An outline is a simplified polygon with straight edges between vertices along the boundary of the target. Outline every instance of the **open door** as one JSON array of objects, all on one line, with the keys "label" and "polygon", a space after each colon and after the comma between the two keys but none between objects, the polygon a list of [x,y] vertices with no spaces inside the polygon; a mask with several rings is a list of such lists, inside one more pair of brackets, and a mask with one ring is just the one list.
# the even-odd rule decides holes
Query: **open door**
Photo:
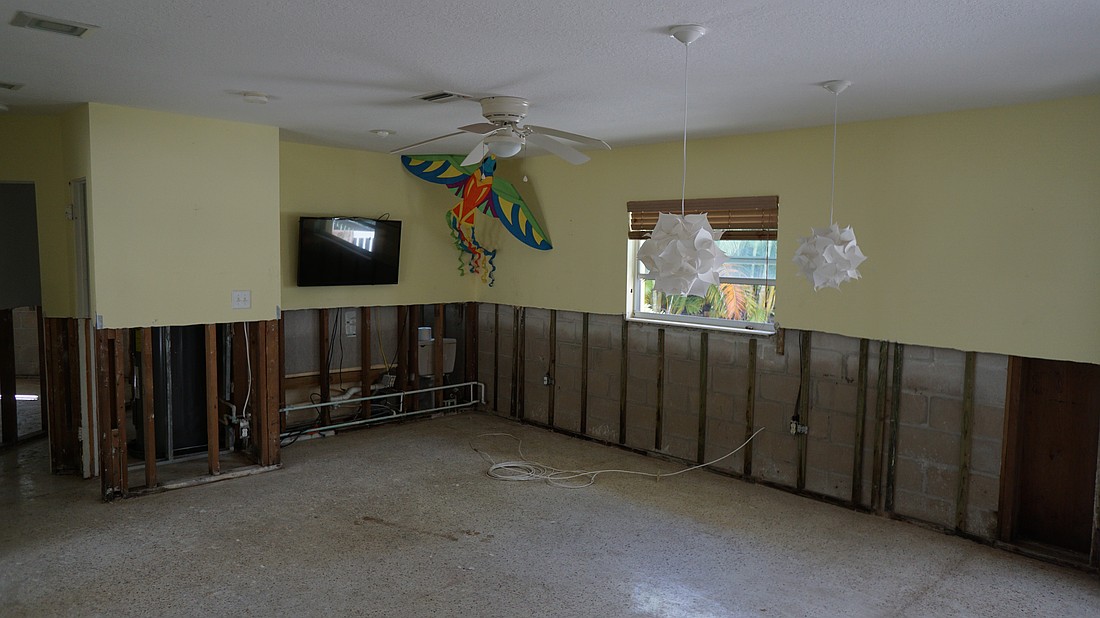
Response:
[{"label": "open door", "polygon": [[1100,365],[1049,360],[1014,358],[1010,366],[1010,389],[1006,413],[1005,459],[1003,463],[1001,503],[1001,535],[1004,540],[1082,562],[1097,560],[1094,545],[1097,541],[1096,518],[1097,457],[1100,440]]}]

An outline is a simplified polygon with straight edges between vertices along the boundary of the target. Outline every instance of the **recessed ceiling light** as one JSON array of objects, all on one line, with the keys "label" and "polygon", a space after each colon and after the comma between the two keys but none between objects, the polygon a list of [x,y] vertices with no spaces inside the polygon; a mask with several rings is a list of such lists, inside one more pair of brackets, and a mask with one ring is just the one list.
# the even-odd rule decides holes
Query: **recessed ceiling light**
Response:
[{"label": "recessed ceiling light", "polygon": [[259,104],[266,104],[269,100],[269,96],[259,92],[243,92],[242,95],[243,100],[250,103]]},{"label": "recessed ceiling light", "polygon": [[369,132],[382,138],[386,138],[392,135],[396,135],[396,131],[385,129],[376,129]]},{"label": "recessed ceiling light", "polygon": [[14,26],[77,37],[82,37],[91,31],[98,28],[98,26],[19,11],[9,23]]}]

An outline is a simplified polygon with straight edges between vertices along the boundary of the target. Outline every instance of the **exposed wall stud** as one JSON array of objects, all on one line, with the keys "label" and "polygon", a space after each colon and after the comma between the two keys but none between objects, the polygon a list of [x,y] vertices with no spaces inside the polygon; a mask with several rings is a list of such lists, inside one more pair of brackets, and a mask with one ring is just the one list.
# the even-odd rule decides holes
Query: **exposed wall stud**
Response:
[{"label": "exposed wall stud", "polygon": [[580,433],[586,434],[588,429],[588,420],[587,416],[588,408],[588,375],[589,353],[589,313],[585,312],[582,316],[581,368],[580,401]]},{"label": "exposed wall stud", "polygon": [[118,469],[119,486],[124,497],[129,494],[128,463],[128,445],[127,426],[125,408],[125,394],[126,382],[124,352],[127,348],[126,343],[127,331],[117,328],[114,332],[114,338],[110,340],[112,360],[112,368],[113,383],[111,396],[113,405],[114,421],[114,437],[116,449],[116,465]]},{"label": "exposed wall stud", "polygon": [[479,332],[479,316],[480,312],[478,302],[466,302],[464,306],[464,314],[465,336],[463,344],[465,355],[464,381],[481,381],[478,370]]},{"label": "exposed wall stud", "polygon": [[[799,424],[809,426],[810,420],[810,400],[811,378],[810,363],[812,340],[812,331],[800,331],[800,386],[798,408]],[[798,453],[797,489],[805,490],[806,479],[807,459],[808,433],[800,433],[796,436]]]},{"label": "exposed wall stud", "polygon": [[17,440],[18,422],[17,402],[15,397],[16,393],[15,347],[13,309],[1,309],[0,314],[0,435],[4,444],[15,444]]},{"label": "exposed wall stud", "polygon": [[755,429],[754,415],[755,411],[756,383],[756,376],[758,349],[758,342],[757,338],[751,338],[749,344],[747,374],[746,405],[746,422],[744,439],[748,442],[744,449],[742,473],[745,477],[752,477],[752,470],[753,445],[750,439]]},{"label": "exposed wall stud", "polygon": [[[654,446],[654,450],[661,451],[663,447],[664,386],[665,366],[666,362],[665,347],[665,329],[659,328],[657,332],[657,363],[656,386],[657,391]],[[625,357],[629,352],[624,344],[623,352]]]},{"label": "exposed wall stud", "polygon": [[904,345],[900,343],[894,343],[893,370],[893,379],[891,387],[890,415],[886,486],[884,507],[886,512],[893,513],[895,508],[896,468],[900,413],[900,400],[902,384],[902,373]]},{"label": "exposed wall stud", "polygon": [[493,343],[493,350],[492,399],[491,406],[493,410],[499,412],[498,402],[499,386],[500,330],[499,320],[500,316],[500,304],[494,304]]},{"label": "exposed wall stud", "polygon": [[205,362],[207,438],[208,472],[213,476],[221,473],[219,456],[220,444],[220,431],[218,407],[217,370],[217,346],[216,325],[208,323],[205,327]]},{"label": "exposed wall stud", "polygon": [[697,448],[697,461],[702,464],[705,460],[706,450],[707,422],[708,361],[709,352],[708,347],[709,333],[703,330],[700,334],[700,380]]},{"label": "exposed wall stud", "polygon": [[785,355],[785,339],[786,329],[780,328],[776,328],[775,337],[775,344],[776,348],[775,351],[776,355]]},{"label": "exposed wall stud", "polygon": [[395,383],[396,383],[398,390],[406,390],[408,382],[408,358],[409,350],[407,333],[409,318],[409,311],[407,306],[403,305],[398,305],[396,313],[396,341],[397,345],[396,356],[396,362],[397,370]]},{"label": "exposed wall stud", "polygon": [[156,440],[155,417],[152,351],[152,328],[146,327],[141,329],[141,362],[142,410],[144,418],[143,429],[143,444],[145,459],[145,486],[148,490],[157,486]]},{"label": "exposed wall stud", "polygon": [[[361,392],[359,396],[368,396],[372,394],[370,387],[373,381],[372,330],[372,311],[370,307],[360,307],[359,314],[360,326],[359,330],[360,358],[360,376]],[[279,345],[281,351],[284,345],[283,341],[282,320],[278,320],[280,324]],[[285,407],[285,403],[280,401],[280,407]],[[281,362],[285,362],[282,355],[280,355]]]},{"label": "exposed wall stud", "polygon": [[970,468],[972,445],[972,431],[974,412],[974,403],[976,372],[976,352],[967,352],[965,356],[962,417],[960,447],[959,472],[956,496],[955,529],[960,532],[966,532],[967,512],[969,497]]},{"label": "exposed wall stud", "polygon": [[[48,412],[50,403],[47,380],[46,359],[47,340],[45,336],[44,325],[44,312],[42,306],[35,306],[35,314],[38,340],[39,384],[40,428],[46,431],[48,427]],[[72,354],[69,347],[70,366],[73,359],[78,358],[78,354]],[[71,427],[74,434],[79,423]],[[71,319],[66,326],[73,327]],[[80,372],[69,372],[74,375]],[[70,337],[69,341],[76,341]]]},{"label": "exposed wall stud", "polygon": [[513,306],[512,333],[512,354],[511,383],[509,407],[509,415],[513,417],[517,417],[519,413],[518,399],[520,378],[519,379],[520,353],[520,310],[519,306]]},{"label": "exposed wall stud", "polygon": [[869,375],[869,339],[860,339],[857,385],[857,398],[852,476],[851,499],[852,504],[859,506],[862,502],[864,451],[865,444],[864,433],[867,404],[867,390]]},{"label": "exposed wall stud", "polygon": [[889,356],[889,342],[881,340],[879,348],[877,380],[876,389],[876,419],[874,440],[871,497],[871,508],[877,512],[881,512],[883,457],[887,395],[887,375]]},{"label": "exposed wall stud", "polygon": [[555,427],[555,392],[557,388],[556,383],[556,362],[557,340],[557,311],[552,309],[549,311],[549,353],[547,373],[549,377],[548,392],[547,424],[551,427]]},{"label": "exposed wall stud", "polygon": [[[444,304],[434,304],[433,344],[432,348],[433,360],[433,382],[432,386],[442,386],[444,383],[444,338],[445,332],[444,309]],[[434,392],[434,407],[442,407],[444,397],[444,393],[441,389]]]},{"label": "exposed wall stud", "polygon": [[626,444],[627,389],[628,379],[628,352],[629,330],[629,321],[625,320],[622,321],[621,348],[620,387],[620,393],[619,402],[620,406],[618,434],[618,442],[622,445]]},{"label": "exposed wall stud", "polygon": [[[318,310],[319,368],[319,379],[320,401],[326,403],[330,401],[331,392],[330,375],[330,330],[329,309],[323,308]],[[330,408],[326,406],[319,409],[321,425],[331,425]]]}]

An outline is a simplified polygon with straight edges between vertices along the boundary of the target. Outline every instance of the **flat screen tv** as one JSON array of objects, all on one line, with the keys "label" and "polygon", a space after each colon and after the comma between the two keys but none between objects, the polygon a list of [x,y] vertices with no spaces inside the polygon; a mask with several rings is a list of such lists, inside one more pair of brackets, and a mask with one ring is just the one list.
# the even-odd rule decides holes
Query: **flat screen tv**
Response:
[{"label": "flat screen tv", "polygon": [[398,284],[401,221],[352,217],[300,217],[299,226],[297,285],[301,287],[310,286],[366,285]]}]

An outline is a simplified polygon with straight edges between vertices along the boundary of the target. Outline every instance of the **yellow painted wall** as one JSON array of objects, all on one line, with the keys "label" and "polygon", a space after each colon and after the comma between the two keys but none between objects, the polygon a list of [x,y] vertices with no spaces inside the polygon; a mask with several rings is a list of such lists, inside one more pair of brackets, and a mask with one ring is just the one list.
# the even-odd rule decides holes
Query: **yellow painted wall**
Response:
[{"label": "yellow painted wall", "polygon": [[[693,141],[689,145],[688,198],[770,194],[780,195],[777,319],[782,326],[951,348],[1100,363],[1100,276],[1100,245],[1094,238],[1100,227],[1100,97],[1092,96],[1026,105],[841,125],[839,133],[836,220],[853,226],[868,260],[860,270],[864,279],[815,293],[790,262],[799,237],[828,222],[831,127]],[[478,301],[621,314],[626,290],[626,201],[677,198],[680,190],[680,144],[672,143],[592,153],[592,162],[575,167],[551,157],[533,157],[523,164],[531,180],[520,192],[540,203],[543,223],[556,249],[546,254],[506,244],[498,255],[497,287],[478,289]],[[521,173],[506,166],[499,173],[515,181]]]},{"label": "yellow painted wall", "polygon": [[[261,320],[276,318],[279,299],[279,149],[277,128],[105,105],[89,104],[91,212],[95,310],[106,328]],[[232,290],[251,290],[251,309],[231,309]]]},{"label": "yellow painted wall", "polygon": [[[280,160],[282,292],[283,309],[441,303],[473,300],[481,282],[472,276],[460,276],[458,272],[458,254],[452,245],[444,215],[458,200],[448,188],[420,181],[404,170],[397,156],[354,150],[282,142]],[[307,287],[296,287],[296,267],[299,217],[305,215],[326,215],[378,217],[387,212],[392,219],[402,220],[401,261],[398,285]]]},{"label": "yellow painted wall", "polygon": [[68,202],[68,190],[62,168],[64,153],[61,119],[56,116],[38,116],[10,114],[0,116],[0,181],[11,182],[33,181],[35,185],[43,308],[48,317],[68,316],[72,309],[71,276],[72,245],[70,223],[65,215]]},{"label": "yellow painted wall", "polygon": [[[64,151],[63,176],[68,183],[81,178],[86,179],[86,201],[90,203],[92,190],[89,175],[90,165],[89,108],[86,104],[61,115]],[[77,316],[76,265],[75,245],[76,227],[71,221],[68,226],[68,238],[66,244],[69,253],[67,270],[66,289],[70,302],[66,316],[87,317]],[[91,282],[94,270],[91,263],[92,253],[89,249],[89,287],[90,307],[94,307],[94,286]],[[67,187],[70,204],[72,195],[71,187]],[[88,243],[90,248],[94,240],[89,234]],[[87,214],[91,214],[91,207],[87,206]]]}]

